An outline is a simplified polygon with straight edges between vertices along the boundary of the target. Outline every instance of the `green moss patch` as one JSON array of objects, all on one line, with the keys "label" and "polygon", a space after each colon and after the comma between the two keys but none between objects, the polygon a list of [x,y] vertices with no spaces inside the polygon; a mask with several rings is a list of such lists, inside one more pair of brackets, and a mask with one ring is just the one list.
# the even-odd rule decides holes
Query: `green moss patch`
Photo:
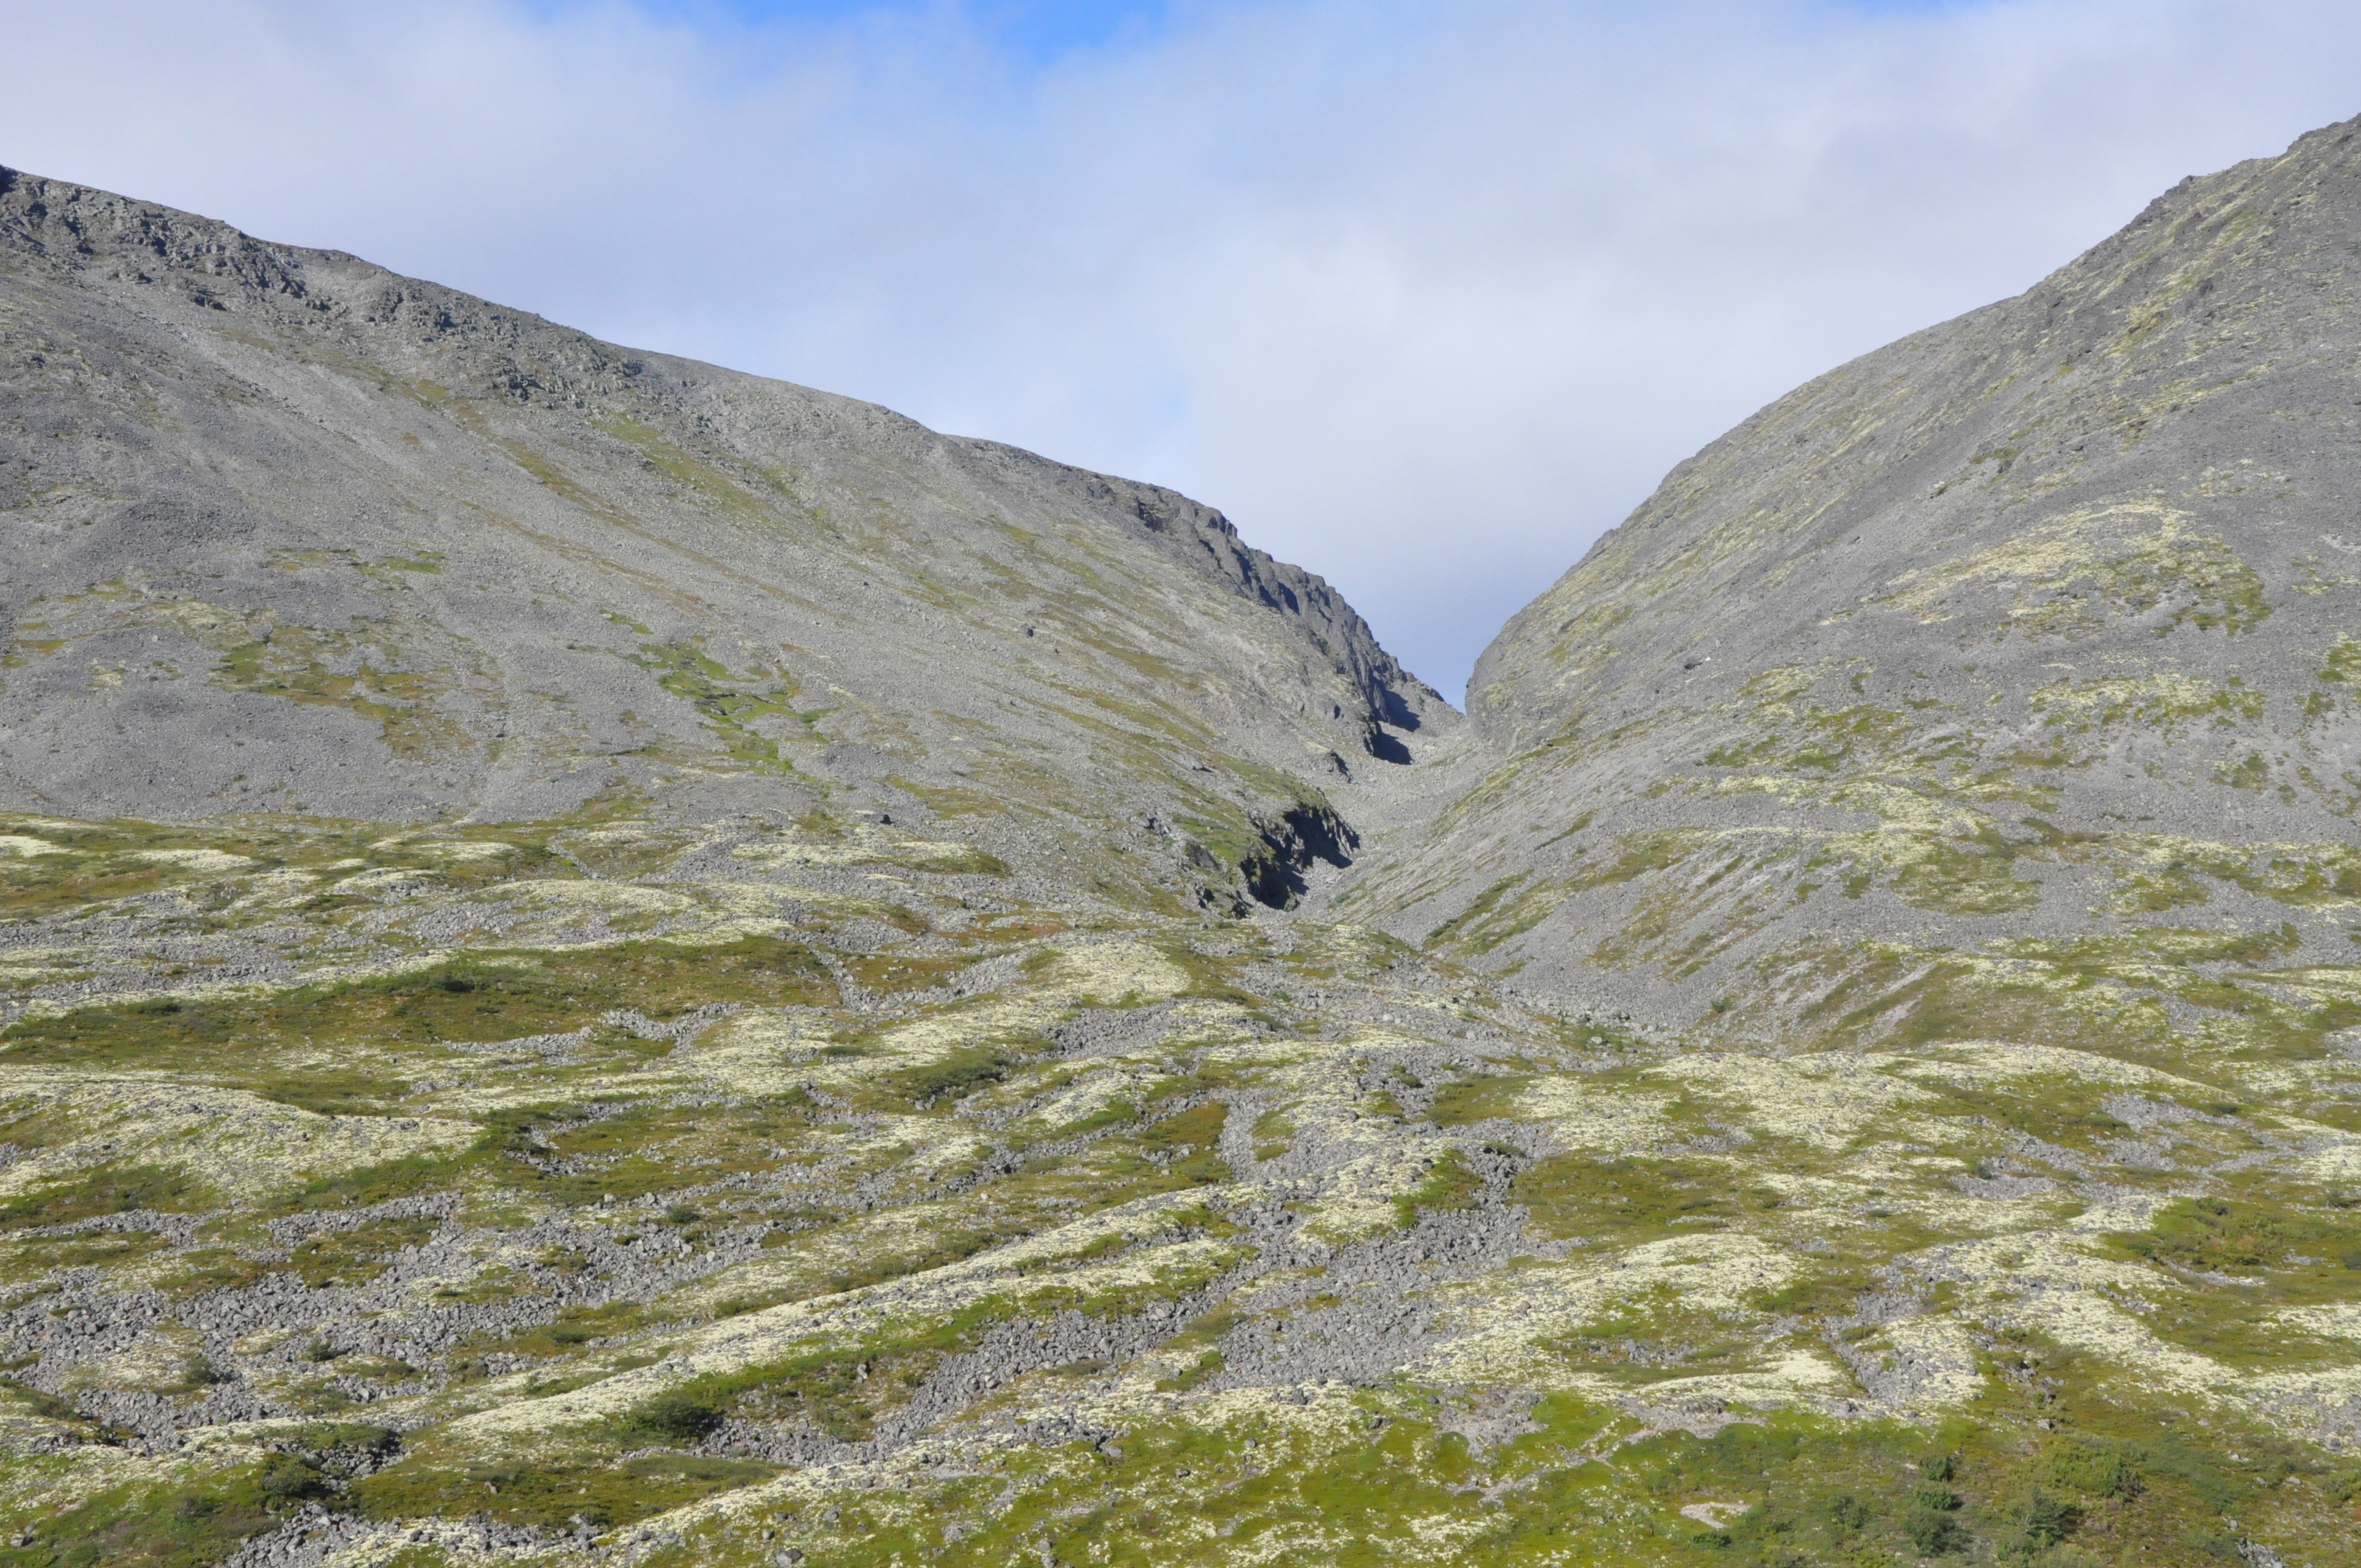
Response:
[{"label": "green moss patch", "polygon": [[780,755],[777,740],[757,726],[789,727],[798,735],[809,729],[816,716],[801,713],[794,707],[801,685],[785,672],[759,667],[745,676],[737,676],[694,644],[642,644],[631,662],[654,674],[663,689],[688,702],[722,745],[723,752],[741,764],[770,771],[793,772],[792,763]]},{"label": "green moss patch", "polygon": [[293,1456],[275,1456],[264,1464],[175,1483],[136,1483],[109,1488],[32,1526],[34,1540],[28,1546],[0,1545],[0,1565],[9,1568],[205,1568],[230,1556],[247,1538],[275,1529],[288,1514],[306,1501],[329,1495],[327,1475]]},{"label": "green moss patch", "polygon": [[438,1223],[431,1218],[381,1220],[349,1228],[316,1233],[293,1249],[288,1266],[310,1288],[361,1285],[376,1278],[390,1265],[391,1255],[403,1247],[423,1244],[434,1233]]},{"label": "green moss patch", "polygon": [[1586,1153],[1568,1153],[1534,1161],[1518,1173],[1510,1185],[1509,1201],[1527,1207],[1533,1228],[1553,1238],[1580,1236],[1620,1245],[1723,1226],[1741,1218],[1762,1215],[1780,1204],[1776,1191],[1752,1190],[1727,1164],[1671,1158],[1602,1159]]},{"label": "green moss patch", "polygon": [[1484,1178],[1470,1166],[1462,1152],[1453,1148],[1439,1156],[1416,1187],[1392,1199],[1400,1226],[1408,1228],[1415,1224],[1422,1212],[1432,1210],[1442,1212],[1463,1211],[1477,1207],[1485,1189]]},{"label": "green moss patch", "polygon": [[775,1097],[736,1099],[719,1103],[653,1101],[596,1102],[585,1107],[523,1111],[490,1117],[502,1159],[497,1168],[500,1179],[546,1201],[576,1207],[608,1198],[623,1201],[789,1165],[816,1119],[812,1104],[797,1091]]},{"label": "green moss patch", "polygon": [[2158,1210],[2147,1231],[2120,1234],[2116,1240],[2125,1253],[2188,1269],[2244,1275],[2279,1272],[2316,1275],[2327,1278],[2354,1275],[2355,1294],[2361,1294],[2361,1209],[2301,1210],[2286,1205],[2205,1198],[2179,1200]]},{"label": "green moss patch", "polygon": [[945,1356],[972,1348],[983,1325],[1011,1314],[1008,1302],[975,1306],[923,1327],[876,1332],[848,1343],[821,1345],[726,1373],[698,1376],[665,1390],[613,1420],[620,1441],[695,1443],[730,1419],[819,1432],[843,1442],[865,1442],[873,1434],[877,1415],[907,1400]]},{"label": "green moss patch", "polygon": [[1533,1076],[1485,1074],[1454,1081],[1440,1088],[1434,1095],[1428,1118],[1440,1127],[1450,1128],[1491,1119],[1515,1116],[1519,1097],[1537,1080]]},{"label": "green moss patch", "polygon": [[642,1454],[620,1461],[585,1455],[538,1460],[496,1460],[459,1464],[405,1460],[353,1485],[350,1502],[368,1517],[395,1521],[429,1517],[483,1517],[509,1523],[562,1530],[582,1524],[599,1530],[620,1527],[715,1494],[760,1483],[779,1473],[779,1467],[760,1462],[680,1453]]},{"label": "green moss patch", "polygon": [[[245,1087],[281,1102],[324,1113],[383,1112],[396,1107],[408,1084],[394,1064],[402,1050],[576,1031],[620,1008],[661,1019],[714,1002],[823,1005],[836,1002],[833,982],[807,947],[771,937],[751,937],[711,948],[646,939],[571,953],[479,949],[424,971],[342,984],[302,987],[266,995],[154,1000],[87,1008],[16,1022],[0,1038],[9,1060],[99,1069],[170,1069],[201,1081]],[[323,1047],[346,1044],[360,1048],[348,1067],[324,1062]]]},{"label": "green moss patch", "polygon": [[29,1238],[0,1246],[0,1277],[27,1278],[49,1270],[88,1267],[104,1268],[149,1257],[162,1243],[161,1238],[145,1232],[103,1231],[57,1237]]},{"label": "green moss patch", "polygon": [[165,1212],[202,1212],[218,1207],[221,1195],[203,1179],[170,1166],[143,1164],[104,1168],[34,1189],[0,1203],[0,1230],[58,1225],[95,1217],[144,1211]]}]

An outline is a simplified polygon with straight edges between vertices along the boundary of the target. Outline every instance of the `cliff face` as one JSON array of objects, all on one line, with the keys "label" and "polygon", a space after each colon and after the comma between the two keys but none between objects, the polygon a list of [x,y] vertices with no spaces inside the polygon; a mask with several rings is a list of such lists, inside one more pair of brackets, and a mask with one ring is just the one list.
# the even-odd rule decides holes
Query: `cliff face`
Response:
[{"label": "cliff face", "polygon": [[1483,657],[1468,702],[1494,763],[1417,847],[1357,894],[1404,934],[1709,1025],[1872,1035],[1939,1001],[1905,976],[2010,942],[2118,939],[2161,923],[2279,930],[2289,966],[2349,959],[2345,910],[2361,886],[2351,823],[2361,792],[2361,142],[2349,124],[2307,136],[2285,155],[2181,183],[2120,233],[2022,295],[1871,353],[1780,400],[1675,469],[1644,505],[1507,626]]},{"label": "cliff face", "polygon": [[941,436],[877,407],[693,363],[634,352],[344,256],[262,244],[225,225],[87,189],[0,174],[1,508],[6,509],[0,787],[20,808],[175,818],[256,809],[383,819],[548,816],[622,793],[690,817],[735,809],[958,812],[1012,862],[1106,861],[1118,878],[1201,888],[1209,859],[1223,898],[1249,887],[1267,826],[1349,806],[1356,779],[1458,717],[1380,649],[1359,617],[1322,580],[1244,544],[1222,514],[1166,490],[1069,468],[1003,445]]}]

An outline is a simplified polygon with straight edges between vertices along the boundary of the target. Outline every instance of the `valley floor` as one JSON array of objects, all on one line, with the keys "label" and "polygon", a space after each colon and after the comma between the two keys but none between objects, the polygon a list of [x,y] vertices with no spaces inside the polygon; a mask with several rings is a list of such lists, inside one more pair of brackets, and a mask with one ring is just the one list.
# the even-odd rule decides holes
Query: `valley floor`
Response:
[{"label": "valley floor", "polygon": [[[610,1563],[2348,1563],[2361,1500],[2361,1106],[2351,974],[2265,978],[2287,1026],[2225,1044],[2185,1000],[2165,1035],[1902,1038],[1807,1053],[1693,1043],[1550,1006],[1365,928],[1296,916],[1174,919],[1031,887],[970,847],[859,822],[674,828],[614,810],[544,824],[418,830],[275,819],[200,828],[19,817],[0,823],[9,919],[0,929],[0,1565]],[[2174,971],[2131,964],[2109,984],[2182,996],[2194,958]]]}]

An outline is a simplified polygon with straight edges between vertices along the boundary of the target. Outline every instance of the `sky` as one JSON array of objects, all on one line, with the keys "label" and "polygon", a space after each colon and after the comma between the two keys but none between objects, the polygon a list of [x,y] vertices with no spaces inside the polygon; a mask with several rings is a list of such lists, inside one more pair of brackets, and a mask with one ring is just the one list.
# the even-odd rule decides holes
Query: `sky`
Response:
[{"label": "sky", "polygon": [[1643,499],[1671,466],[1789,388],[1897,336],[2033,285],[2185,175],[2276,152],[2306,129],[2361,113],[2361,6],[2298,0],[0,0],[14,71],[0,102],[0,163],[196,210],[273,240],[339,248],[637,346],[680,354],[884,403],[931,425],[1178,488],[1225,510],[1248,540],[1335,582],[1399,657],[1455,701],[1491,635]]}]

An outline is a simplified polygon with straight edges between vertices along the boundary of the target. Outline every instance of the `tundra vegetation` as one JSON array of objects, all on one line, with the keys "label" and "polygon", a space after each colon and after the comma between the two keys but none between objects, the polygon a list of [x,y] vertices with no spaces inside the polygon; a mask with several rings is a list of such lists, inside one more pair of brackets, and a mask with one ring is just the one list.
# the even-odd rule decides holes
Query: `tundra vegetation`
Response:
[{"label": "tundra vegetation", "polygon": [[[2323,1563],[2350,1538],[2361,1470],[2345,1456],[2361,1392],[2361,1078],[2331,1047],[2341,999],[2283,1003],[2259,1041],[2218,1034],[2267,999],[2273,943],[2017,956],[2065,997],[2047,1028],[1801,1052],[1728,1047],[1555,1010],[1459,964],[1349,923],[1197,917],[1024,895],[931,840],[823,817],[792,827],[665,824],[616,801],[595,819],[397,830],[309,818],[192,826],[10,819],[14,1020],[0,1039],[5,1563],[202,1563],[269,1549],[334,1563],[741,1563],[1343,1561],[2201,1562],[2247,1544]],[[2175,1006],[2157,1033],[2069,1031],[2085,970]]]}]

